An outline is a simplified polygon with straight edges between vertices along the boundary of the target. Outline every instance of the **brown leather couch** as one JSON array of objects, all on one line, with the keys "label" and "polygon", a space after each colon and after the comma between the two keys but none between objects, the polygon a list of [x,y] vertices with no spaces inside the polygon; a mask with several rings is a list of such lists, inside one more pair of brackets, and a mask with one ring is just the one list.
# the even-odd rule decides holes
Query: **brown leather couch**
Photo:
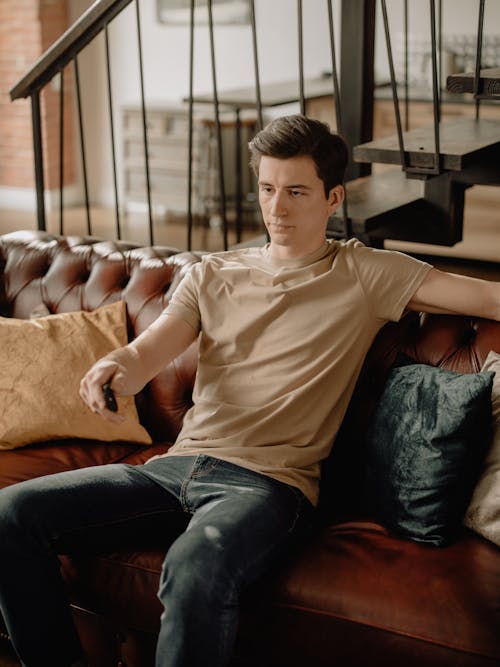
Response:
[{"label": "brown leather couch", "polygon": [[[405,317],[398,325],[387,325],[374,343],[359,383],[362,408],[348,414],[333,454],[326,465],[318,522],[308,544],[245,594],[235,665],[269,666],[410,667],[492,667],[500,664],[500,551],[494,545],[464,529],[458,540],[444,548],[429,547],[398,538],[372,519],[364,494],[357,443],[372,409],[386,371],[400,350],[420,362],[463,371],[478,371],[490,349],[500,350],[500,323],[448,316]],[[0,236],[0,316],[26,318],[42,302],[52,313],[94,308],[123,298],[127,304],[131,337],[138,334],[159,315],[186,269],[200,257],[166,247],[140,248],[121,242],[104,242],[88,238],[62,238],[31,231]],[[176,526],[152,543],[139,535],[132,536],[130,548],[98,554],[60,557],[82,641],[94,667],[125,664],[129,667],[147,667],[154,664],[154,647],[161,609],[155,594],[163,557],[180,526]],[[169,446],[175,437],[191,398],[191,389],[196,369],[196,350],[194,346],[156,377],[137,398],[138,413],[156,443],[149,449],[129,444],[83,441],[42,443],[0,453],[0,487],[36,476],[85,466],[122,461],[138,463]]]}]

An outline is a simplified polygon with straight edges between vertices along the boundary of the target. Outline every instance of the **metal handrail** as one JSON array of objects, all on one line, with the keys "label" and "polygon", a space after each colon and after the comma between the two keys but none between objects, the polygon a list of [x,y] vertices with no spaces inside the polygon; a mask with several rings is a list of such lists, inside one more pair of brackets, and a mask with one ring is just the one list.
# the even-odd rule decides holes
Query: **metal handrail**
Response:
[{"label": "metal handrail", "polygon": [[[80,146],[87,227],[87,234],[92,233],[84,132],[78,64],[78,54],[102,31],[105,35],[105,48],[108,89],[108,103],[110,116],[117,237],[121,237],[117,184],[115,144],[108,32],[109,23],[133,0],[96,0],[92,6],[41,56],[17,84],[10,90],[11,100],[27,97],[31,98],[36,191],[37,195],[37,218],[39,230],[46,230],[44,195],[45,188],[43,162],[42,125],[40,106],[40,91],[56,76],[60,76],[61,86],[60,92],[59,173],[59,230],[63,232],[63,155],[64,151],[63,114],[64,69],[68,64],[73,63],[75,78]],[[149,231],[150,243],[153,244],[153,230],[146,115],[143,73],[141,35],[138,0],[135,0],[141,93],[146,182],[149,219]]]},{"label": "metal handrail", "polygon": [[25,98],[44,87],[65,66],[118,14],[133,0],[97,0],[35,63],[29,70],[10,91],[11,100]]}]

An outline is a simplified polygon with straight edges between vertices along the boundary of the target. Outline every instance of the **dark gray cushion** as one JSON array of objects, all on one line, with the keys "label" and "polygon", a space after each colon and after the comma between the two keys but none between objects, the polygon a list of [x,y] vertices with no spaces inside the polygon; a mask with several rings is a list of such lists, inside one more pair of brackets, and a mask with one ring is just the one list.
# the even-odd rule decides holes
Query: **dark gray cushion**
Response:
[{"label": "dark gray cushion", "polygon": [[463,374],[426,365],[413,363],[391,370],[368,430],[366,444],[366,461],[369,493],[381,522],[389,528],[412,540],[443,546],[453,539],[459,529],[488,445],[491,425],[491,396],[493,373]]}]

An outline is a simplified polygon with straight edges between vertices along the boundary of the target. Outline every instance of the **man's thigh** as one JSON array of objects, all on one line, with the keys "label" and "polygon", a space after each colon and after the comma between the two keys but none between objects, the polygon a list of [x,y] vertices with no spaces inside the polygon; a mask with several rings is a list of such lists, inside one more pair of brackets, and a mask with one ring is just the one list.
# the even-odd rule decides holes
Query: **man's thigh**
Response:
[{"label": "man's thigh", "polygon": [[220,567],[232,575],[238,588],[246,586],[271,566],[276,558],[298,541],[311,521],[312,506],[299,490],[243,468],[223,461],[212,460],[201,464],[185,490],[185,501],[193,515],[187,530],[176,543],[176,551],[181,547],[185,557],[203,554],[205,566],[211,558],[216,571]]},{"label": "man's thigh", "polygon": [[0,491],[0,506],[14,526],[17,522],[32,530],[43,542],[48,542],[57,553],[89,552],[114,548],[134,542],[143,537],[150,539],[156,531],[165,530],[170,518],[180,525],[185,522],[179,503],[173,495],[142,474],[136,467],[124,464],[109,464],[49,475],[10,486]]}]

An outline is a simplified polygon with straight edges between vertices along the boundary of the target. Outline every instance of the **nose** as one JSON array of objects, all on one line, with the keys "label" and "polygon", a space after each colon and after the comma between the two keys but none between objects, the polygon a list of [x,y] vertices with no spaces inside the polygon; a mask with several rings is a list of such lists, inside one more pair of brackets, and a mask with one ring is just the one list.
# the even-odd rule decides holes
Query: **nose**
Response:
[{"label": "nose", "polygon": [[271,203],[270,212],[274,217],[281,217],[286,214],[287,210],[286,209],[285,194],[281,192],[277,191],[273,196]]}]

